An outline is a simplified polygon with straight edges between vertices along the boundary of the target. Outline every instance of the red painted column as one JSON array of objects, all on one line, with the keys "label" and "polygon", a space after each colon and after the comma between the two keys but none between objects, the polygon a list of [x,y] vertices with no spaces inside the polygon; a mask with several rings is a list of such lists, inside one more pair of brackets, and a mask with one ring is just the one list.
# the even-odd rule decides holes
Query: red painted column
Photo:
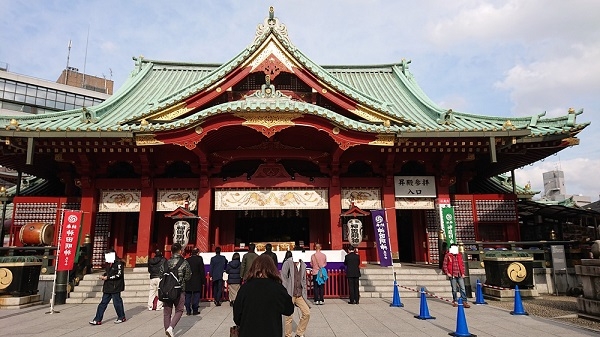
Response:
[{"label": "red painted column", "polygon": [[385,184],[383,187],[383,206],[386,211],[386,216],[388,224],[388,231],[390,242],[390,247],[392,258],[394,262],[398,262],[399,258],[399,252],[398,233],[396,213],[395,204],[395,189],[393,184]]},{"label": "red painted column", "polygon": [[329,199],[330,221],[330,232],[328,240],[330,244],[330,249],[335,250],[339,250],[343,248],[342,228],[340,225],[340,216],[342,212],[341,205],[341,188],[338,177],[332,177],[331,182],[329,189]]},{"label": "red painted column", "polygon": [[80,210],[84,212],[82,228],[82,237],[85,237],[86,234],[88,234],[93,241],[94,235],[95,223],[97,211],[98,199],[98,195],[94,185],[89,178],[82,178],[78,183],[81,187],[81,197]]},{"label": "red painted column", "polygon": [[155,197],[154,188],[151,186],[141,188],[140,211],[138,223],[138,227],[135,265],[140,264],[146,264],[148,263],[150,247],[150,240],[152,233],[156,201]]},{"label": "red painted column", "polygon": [[211,251],[209,235],[209,229],[212,199],[212,195],[210,186],[203,184],[203,186],[199,188],[198,203],[197,201],[198,209],[198,215],[200,218],[198,219],[197,236],[196,243],[201,252],[207,252]]}]

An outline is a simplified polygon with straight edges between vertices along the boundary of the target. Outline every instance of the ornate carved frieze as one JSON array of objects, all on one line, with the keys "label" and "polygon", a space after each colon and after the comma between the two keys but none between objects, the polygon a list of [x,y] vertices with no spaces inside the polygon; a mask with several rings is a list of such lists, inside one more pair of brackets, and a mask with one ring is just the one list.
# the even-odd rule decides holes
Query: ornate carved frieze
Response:
[{"label": "ornate carved frieze", "polygon": [[155,145],[160,145],[164,144],[163,142],[155,139],[155,135],[153,134],[145,134],[141,135],[136,135],[135,137],[136,145],[140,146]]},{"label": "ornate carved frieze", "polygon": [[328,189],[254,189],[250,190],[218,189],[215,192],[215,210],[250,210],[273,209],[328,209]]},{"label": "ornate carved frieze", "polygon": [[198,190],[167,189],[163,190],[162,189],[158,191],[156,210],[159,211],[173,211],[179,207],[183,207],[189,210],[196,210],[197,208]]},{"label": "ornate carved frieze", "polygon": [[109,191],[101,191],[101,200],[99,206],[99,212],[139,212],[140,210],[141,191],[137,190],[111,190]]},{"label": "ornate carved frieze", "polygon": [[292,126],[296,124],[292,120],[302,117],[302,113],[284,112],[273,113],[271,112],[260,112],[240,112],[233,114],[237,117],[244,119],[243,125],[258,125],[263,126],[267,128],[271,128],[275,126]]},{"label": "ornate carved frieze", "polygon": [[377,140],[376,140],[369,142],[370,145],[385,146],[393,146],[395,142],[395,135],[382,134],[378,134],[377,136]]},{"label": "ornate carved frieze", "polygon": [[361,209],[382,209],[381,194],[381,190],[378,188],[342,188],[341,193],[342,196],[341,201],[342,209],[350,209],[352,203]]}]

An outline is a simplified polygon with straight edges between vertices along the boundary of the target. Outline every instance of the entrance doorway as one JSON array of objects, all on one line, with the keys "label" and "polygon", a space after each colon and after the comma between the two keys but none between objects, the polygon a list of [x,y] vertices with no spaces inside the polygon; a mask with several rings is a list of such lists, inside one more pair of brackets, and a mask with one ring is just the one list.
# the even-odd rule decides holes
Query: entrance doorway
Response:
[{"label": "entrance doorway", "polygon": [[396,215],[398,232],[399,256],[399,260],[402,262],[415,262],[415,256],[413,220],[413,210],[397,210]]}]

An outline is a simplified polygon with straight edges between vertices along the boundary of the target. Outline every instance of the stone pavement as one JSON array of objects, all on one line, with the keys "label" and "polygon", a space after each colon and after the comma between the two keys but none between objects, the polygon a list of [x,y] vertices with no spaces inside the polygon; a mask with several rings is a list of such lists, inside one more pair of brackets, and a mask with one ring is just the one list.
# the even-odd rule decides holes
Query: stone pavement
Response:
[{"label": "stone pavement", "polygon": [[[430,315],[437,318],[430,320],[421,320],[413,317],[420,314],[420,298],[401,299],[403,307],[390,307],[391,299],[364,298],[359,305],[349,305],[345,299],[328,299],[323,306],[312,306],[309,326],[305,336],[310,337],[350,336],[354,337],[421,336],[446,336],[457,329],[457,310],[447,302],[431,298],[426,299]],[[67,304],[54,306],[55,313],[49,314],[50,305],[40,305],[22,309],[8,309],[0,310],[0,335],[5,336],[111,336],[165,336],[162,324],[162,311],[148,311],[143,304],[125,304],[126,313],[128,320],[121,324],[113,324],[116,317],[112,303],[107,309],[103,324],[99,326],[92,326],[87,323],[93,318],[97,305],[93,304]],[[598,336],[600,332],[581,328],[546,319],[529,316],[513,316],[507,310],[487,305],[472,305],[470,309],[465,309],[465,315],[469,332],[480,336],[502,336]],[[175,330],[175,336],[228,336],[232,320],[232,310],[227,304],[217,307],[210,303],[203,303],[200,316],[183,316]],[[295,313],[295,323],[298,319],[298,313]]]}]

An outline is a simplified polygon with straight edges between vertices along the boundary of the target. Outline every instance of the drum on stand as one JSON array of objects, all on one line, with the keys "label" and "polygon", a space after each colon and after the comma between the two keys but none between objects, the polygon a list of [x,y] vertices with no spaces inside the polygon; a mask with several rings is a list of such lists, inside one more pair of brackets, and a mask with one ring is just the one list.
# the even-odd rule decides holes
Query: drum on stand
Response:
[{"label": "drum on stand", "polygon": [[25,225],[21,227],[19,235],[19,239],[23,245],[31,246],[52,245],[53,240],[54,236],[54,227],[53,225],[41,222],[33,222]]}]

